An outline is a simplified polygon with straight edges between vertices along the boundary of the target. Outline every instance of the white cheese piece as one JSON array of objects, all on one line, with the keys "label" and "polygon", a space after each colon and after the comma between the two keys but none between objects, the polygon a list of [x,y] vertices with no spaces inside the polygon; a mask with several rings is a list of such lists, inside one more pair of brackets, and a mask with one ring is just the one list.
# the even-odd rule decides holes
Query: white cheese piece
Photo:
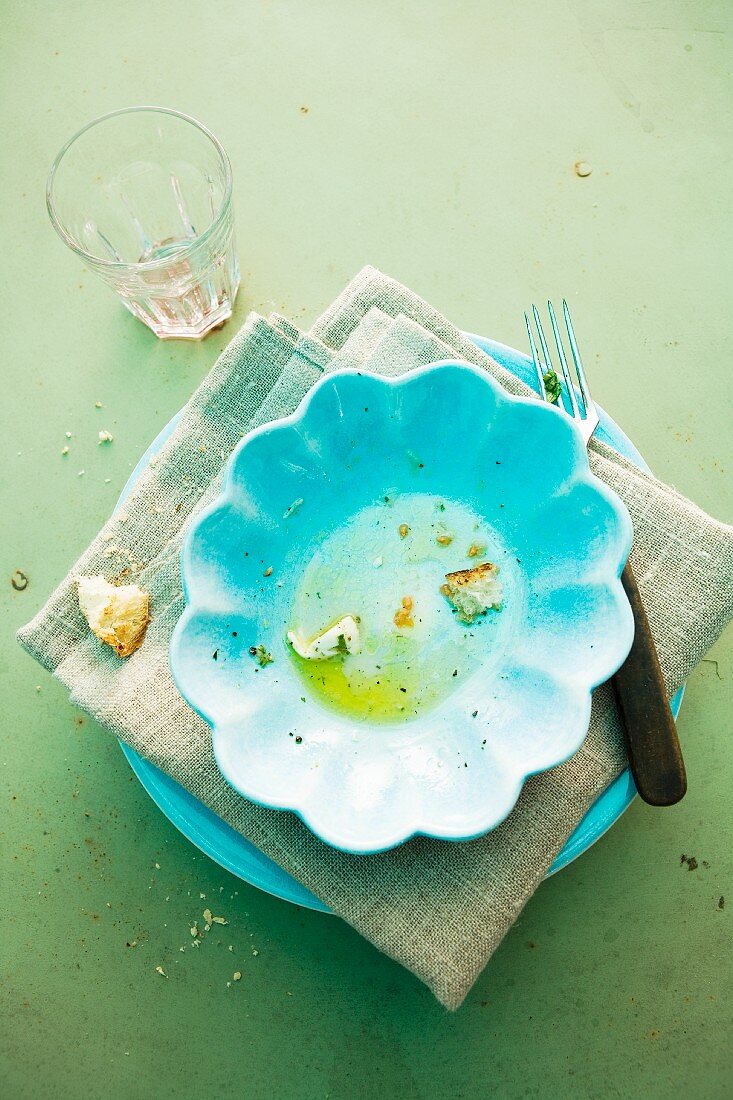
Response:
[{"label": "white cheese piece", "polygon": [[328,628],[309,642],[304,640],[296,631],[289,631],[287,637],[295,651],[303,658],[309,660],[325,660],[344,652],[355,654],[360,652],[361,648],[360,630],[358,620],[354,616],[348,615],[342,618],[334,625]]}]

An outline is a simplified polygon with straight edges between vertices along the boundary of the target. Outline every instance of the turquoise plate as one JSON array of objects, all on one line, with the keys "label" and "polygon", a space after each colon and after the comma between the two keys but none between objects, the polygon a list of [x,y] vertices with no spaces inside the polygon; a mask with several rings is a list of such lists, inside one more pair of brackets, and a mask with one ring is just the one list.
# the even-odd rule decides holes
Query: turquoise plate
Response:
[{"label": "turquoise plate", "polygon": [[[245,880],[281,897],[325,911],[326,907],[272,862],[172,781],[127,747],[122,746],[134,770],[158,805],[185,835],[219,863]],[[611,825],[630,802],[635,792],[630,778],[626,772],[600,798],[571,837],[551,870],[555,871],[581,853]],[[526,357],[501,345],[475,338],[477,343],[515,373],[531,383],[530,365]],[[618,449],[643,466],[643,461],[615,424],[602,414],[601,434]],[[138,465],[123,493],[122,500],[149,459],[163,444],[175,425],[175,419],[157,439]],[[679,698],[674,701],[677,711]]]}]

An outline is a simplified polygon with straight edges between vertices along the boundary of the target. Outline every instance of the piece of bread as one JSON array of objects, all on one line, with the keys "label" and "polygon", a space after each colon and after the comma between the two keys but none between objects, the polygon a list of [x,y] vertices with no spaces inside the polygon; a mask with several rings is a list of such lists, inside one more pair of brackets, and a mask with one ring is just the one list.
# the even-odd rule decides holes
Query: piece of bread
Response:
[{"label": "piece of bread", "polygon": [[497,577],[499,570],[495,564],[487,562],[474,567],[453,572],[446,575],[445,584],[441,586],[441,591],[455,607],[459,618],[466,623],[471,624],[477,616],[486,613],[489,608],[497,609],[501,606],[502,586]]},{"label": "piece of bread", "polygon": [[104,643],[112,647],[119,657],[127,657],[141,646],[149,620],[149,594],[136,585],[114,586],[100,576],[81,576],[77,581],[80,608],[96,636]]}]

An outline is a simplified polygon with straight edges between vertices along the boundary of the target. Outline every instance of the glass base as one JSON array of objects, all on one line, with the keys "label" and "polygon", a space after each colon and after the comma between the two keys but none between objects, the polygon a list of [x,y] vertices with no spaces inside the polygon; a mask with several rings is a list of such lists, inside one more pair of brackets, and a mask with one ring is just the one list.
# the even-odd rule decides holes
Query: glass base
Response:
[{"label": "glass base", "polygon": [[201,340],[213,331],[221,328],[232,315],[232,306],[230,305],[225,309],[220,309],[206,317],[200,324],[194,327],[188,326],[177,328],[155,326],[147,320],[143,321],[155,334],[161,340],[185,339],[192,340]]},{"label": "glass base", "polygon": [[122,304],[160,339],[176,339],[201,340],[212,331],[221,327],[232,315],[234,302],[239,288],[239,277],[232,286],[214,287],[209,281],[188,291],[177,299],[161,298],[134,299],[121,295]]}]

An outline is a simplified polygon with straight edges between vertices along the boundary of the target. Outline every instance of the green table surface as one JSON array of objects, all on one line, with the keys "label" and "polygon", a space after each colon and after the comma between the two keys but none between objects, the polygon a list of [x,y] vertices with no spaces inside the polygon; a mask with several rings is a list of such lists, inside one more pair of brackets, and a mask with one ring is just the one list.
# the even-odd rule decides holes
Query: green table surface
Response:
[{"label": "green table surface", "polygon": [[[2,5],[2,345],[0,565],[2,733],[0,1077],[6,1097],[207,1097],[724,1097],[731,1082],[731,711],[731,634],[691,676],[679,724],[688,768],[690,793],[675,809],[655,810],[637,802],[596,847],[540,888],[457,1014],[447,1014],[420,983],[339,921],[268,897],[219,869],[176,832],[133,778],[116,742],[68,703],[66,691],[21,652],[12,633],[36,611],[104,521],[138,456],[197,385],[250,309],[279,309],[307,325],[364,263],[371,262],[413,286],[464,328],[524,347],[522,311],[531,300],[568,296],[597,397],[637,444],[657,473],[721,519],[733,520],[731,430],[731,5],[725,0],[442,2],[230,0],[115,4],[79,0]],[[158,342],[59,241],[47,221],[43,189],[48,166],[66,137],[97,114],[136,102],[174,105],[215,130],[232,157],[243,282],[232,321],[201,344]],[[188,927],[207,906],[230,921],[193,951]],[[19,567],[30,579],[25,592],[14,592],[9,577]],[[593,166],[587,179],[573,174],[578,159]],[[113,432],[113,444],[97,446],[99,429]]]}]

